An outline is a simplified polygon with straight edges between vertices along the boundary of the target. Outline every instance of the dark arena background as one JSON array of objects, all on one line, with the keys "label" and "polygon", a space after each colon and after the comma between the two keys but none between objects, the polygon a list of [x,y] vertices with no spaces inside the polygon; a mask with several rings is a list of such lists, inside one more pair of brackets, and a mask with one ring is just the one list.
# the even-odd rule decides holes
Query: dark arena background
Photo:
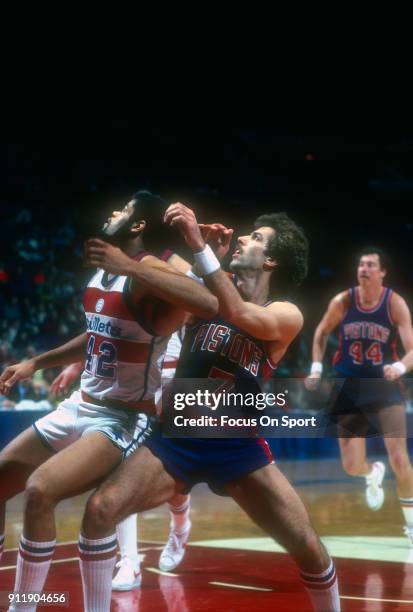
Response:
[{"label": "dark arena background", "polygon": [[[81,294],[92,272],[82,265],[83,241],[93,236],[112,211],[124,206],[136,189],[145,188],[160,194],[170,202],[181,201],[194,209],[200,223],[219,222],[235,229],[235,236],[247,233],[257,215],[284,210],[305,230],[310,246],[308,277],[292,300],[299,305],[306,319],[303,330],[274,375],[302,380],[309,373],[313,332],[332,296],[356,283],[357,254],[366,245],[377,245],[389,254],[391,262],[385,282],[404,297],[409,307],[413,309],[413,135],[394,135],[381,142],[354,140],[343,135],[296,134],[277,129],[198,127],[150,128],[137,121],[114,120],[91,124],[57,122],[6,131],[0,151],[1,246],[0,257],[0,353],[1,369],[65,342],[85,329]],[[282,548],[258,529],[230,498],[217,497],[203,484],[195,486],[192,497],[192,532],[184,560],[174,572],[160,572],[157,559],[168,534],[168,513],[165,506],[142,514],[139,521],[139,539],[143,578],[141,588],[126,593],[113,592],[112,611],[239,612],[255,609],[298,612],[312,609],[294,564]],[[269,440],[278,464],[303,499],[314,525],[337,565],[342,611],[413,611],[413,550],[403,532],[404,522],[392,473],[381,436],[368,439],[369,458],[386,463],[384,506],[376,513],[366,507],[364,479],[350,477],[342,470],[337,440],[286,438]],[[45,590],[69,592],[71,610],[79,612],[83,609],[77,545],[81,517],[88,494],[60,502],[56,515],[58,543]],[[32,379],[16,386],[8,397],[0,396],[0,449],[25,428],[56,405],[48,390],[59,369],[37,372]],[[13,588],[18,544],[23,522],[23,493],[7,503],[5,549],[0,564],[0,592],[9,592]],[[334,333],[330,338],[324,363],[326,376],[332,376],[331,360],[338,343]],[[409,424],[413,414],[411,374],[405,374],[406,407]],[[316,414],[315,400],[304,393],[299,414]],[[180,255],[191,257],[183,246]]]}]

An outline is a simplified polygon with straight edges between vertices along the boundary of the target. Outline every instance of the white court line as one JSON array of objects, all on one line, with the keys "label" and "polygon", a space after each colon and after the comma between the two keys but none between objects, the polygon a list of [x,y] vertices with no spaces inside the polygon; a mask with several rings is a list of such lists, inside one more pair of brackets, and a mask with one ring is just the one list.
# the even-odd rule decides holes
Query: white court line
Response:
[{"label": "white court line", "polygon": [[143,569],[150,572],[160,575],[172,577],[178,577],[178,574],[171,573],[162,571],[156,568],[152,567],[144,567]]},{"label": "white court line", "polygon": [[[68,557],[70,558],[65,558],[51,561],[51,564],[61,564],[61,563],[77,561],[79,560],[79,557]],[[14,569],[16,569],[17,565],[9,565],[11,566],[6,566],[0,567],[0,571],[4,571]],[[139,552],[145,552],[149,550],[156,550],[159,548],[151,547],[140,548]]]},{"label": "white court line", "polygon": [[228,583],[213,581],[215,582],[209,582],[209,584],[213,585],[222,586],[241,589],[259,591],[267,592],[271,592],[274,590],[269,588],[252,587],[254,586],[241,585]]},{"label": "white court line", "polygon": [[340,599],[352,600],[363,601],[379,602],[390,603],[411,604],[413,604],[413,600],[396,600],[390,599],[370,598],[362,597],[344,596],[340,595]]},{"label": "white court line", "polygon": [[[71,558],[66,558],[57,560],[53,560],[52,559],[51,564],[56,564],[68,562],[71,562],[79,560],[79,557],[69,557]],[[12,565],[8,566],[0,567],[0,571],[4,571],[7,570],[16,569],[17,565]]]}]

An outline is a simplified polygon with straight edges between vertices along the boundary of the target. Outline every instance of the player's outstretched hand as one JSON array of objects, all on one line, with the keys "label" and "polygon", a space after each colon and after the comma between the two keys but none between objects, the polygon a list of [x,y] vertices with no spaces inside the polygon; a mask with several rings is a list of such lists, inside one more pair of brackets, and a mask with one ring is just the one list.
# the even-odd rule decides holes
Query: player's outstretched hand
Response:
[{"label": "player's outstretched hand", "polygon": [[11,389],[16,382],[32,377],[35,372],[35,368],[34,364],[32,360],[28,360],[21,363],[10,366],[5,369],[0,378],[0,394],[8,395]]},{"label": "player's outstretched hand", "polygon": [[77,379],[82,371],[83,365],[82,363],[75,363],[70,365],[63,369],[60,373],[52,382],[50,388],[50,394],[52,398],[57,398],[67,394],[70,388]]},{"label": "player's outstretched hand", "polygon": [[177,227],[182,234],[188,246],[195,252],[201,252],[205,247],[205,242],[203,238],[195,215],[193,211],[182,203],[178,202],[169,206],[165,213],[164,218],[165,223],[173,227]]},{"label": "player's outstretched hand", "polygon": [[401,374],[400,370],[399,370],[391,365],[384,365],[383,369],[384,377],[386,380],[393,381],[397,380],[400,378]]},{"label": "player's outstretched hand", "polygon": [[222,224],[216,223],[212,224],[198,224],[204,241],[209,244],[217,256],[218,260],[222,260],[229,250],[234,230],[228,228]]},{"label": "player's outstretched hand", "polygon": [[307,390],[311,391],[315,391],[318,390],[320,383],[321,378],[321,374],[319,373],[312,373],[304,379],[304,383]]},{"label": "player's outstretched hand", "polygon": [[94,267],[101,268],[110,273],[120,275],[127,273],[130,262],[130,258],[126,255],[118,248],[111,245],[97,238],[93,238],[85,242],[84,257],[85,265],[89,267]]}]

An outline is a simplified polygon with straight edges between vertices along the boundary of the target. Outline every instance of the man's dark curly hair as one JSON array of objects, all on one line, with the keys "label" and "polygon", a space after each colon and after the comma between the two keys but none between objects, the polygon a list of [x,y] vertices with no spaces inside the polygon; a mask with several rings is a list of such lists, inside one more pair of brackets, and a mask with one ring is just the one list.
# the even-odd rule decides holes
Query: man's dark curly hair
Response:
[{"label": "man's dark curly hair", "polygon": [[307,274],[308,268],[308,252],[309,248],[307,239],[302,229],[285,213],[283,212],[263,215],[257,218],[254,224],[254,228],[257,229],[264,226],[274,228],[275,234],[270,240],[266,250],[266,255],[275,260],[278,264],[271,276],[270,288],[272,293],[275,289],[278,294],[292,291],[302,283]]}]

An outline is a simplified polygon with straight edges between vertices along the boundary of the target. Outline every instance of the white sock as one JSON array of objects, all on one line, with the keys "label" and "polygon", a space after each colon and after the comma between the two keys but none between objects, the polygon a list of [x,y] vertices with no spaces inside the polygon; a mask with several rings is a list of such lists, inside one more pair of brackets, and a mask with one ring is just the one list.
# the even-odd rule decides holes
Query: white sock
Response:
[{"label": "white sock", "polygon": [[301,579],[309,595],[315,612],[340,612],[340,603],[337,578],[334,564],[331,560],[329,567],[324,571],[320,573],[316,573],[300,572]]},{"label": "white sock", "polygon": [[189,525],[190,503],[190,495],[186,495],[184,502],[177,506],[171,503],[167,503],[171,514],[171,526],[175,533],[180,534],[184,532],[188,529]]},{"label": "white sock", "polygon": [[406,525],[409,527],[413,527],[413,498],[399,498]]},{"label": "white sock", "polygon": [[112,584],[112,575],[116,560],[117,543],[115,533],[109,536],[101,539],[89,539],[80,534],[79,540],[80,568],[83,588],[84,612],[109,612],[110,608]]},{"label": "white sock", "polygon": [[5,535],[4,534],[0,534],[0,561],[2,556],[2,555],[4,548]]},{"label": "white sock", "polygon": [[116,529],[117,539],[121,557],[127,557],[139,566],[138,548],[137,545],[137,514],[133,514],[117,525]]},{"label": "white sock", "polygon": [[[44,586],[50,566],[51,561],[55,548],[56,540],[45,542],[37,542],[29,540],[22,535],[20,539],[19,553],[17,559],[17,565],[14,592],[19,592],[23,593],[34,592],[39,593],[43,591]],[[25,610],[25,612],[35,612],[37,605],[29,605],[21,603],[15,603],[8,608],[10,612],[21,610]]]}]

